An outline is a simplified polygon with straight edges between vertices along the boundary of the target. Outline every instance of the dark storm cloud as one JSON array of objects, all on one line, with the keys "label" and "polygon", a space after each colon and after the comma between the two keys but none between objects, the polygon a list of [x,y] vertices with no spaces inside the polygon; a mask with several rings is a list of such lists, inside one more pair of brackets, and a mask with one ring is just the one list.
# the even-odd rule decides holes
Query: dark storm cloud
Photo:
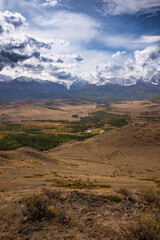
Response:
[{"label": "dark storm cloud", "polygon": [[17,62],[22,62],[33,57],[33,56],[35,57],[39,57],[39,53],[35,52],[31,55],[27,55],[13,52],[11,51],[1,50],[0,53],[0,70],[1,70],[6,66],[11,66],[12,68],[16,66],[15,64],[19,63]]},{"label": "dark storm cloud", "polygon": [[1,62],[10,63],[16,63],[20,61],[23,61],[33,56],[24,55],[12,52],[7,51],[5,50],[1,50],[0,53],[0,58]]},{"label": "dark storm cloud", "polygon": [[56,71],[52,72],[52,76],[55,76],[58,80],[69,81],[74,81],[79,79],[79,77],[65,71],[60,71],[59,69],[55,69],[55,70]]}]

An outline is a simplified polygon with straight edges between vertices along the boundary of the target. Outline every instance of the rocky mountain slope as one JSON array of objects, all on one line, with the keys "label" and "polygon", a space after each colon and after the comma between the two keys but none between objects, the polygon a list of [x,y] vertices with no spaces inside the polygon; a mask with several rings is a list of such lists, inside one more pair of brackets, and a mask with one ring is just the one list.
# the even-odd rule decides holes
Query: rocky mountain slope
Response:
[{"label": "rocky mountain slope", "polygon": [[152,97],[160,95],[160,73],[153,76],[150,82],[140,80],[136,82],[129,80],[116,78],[108,79],[103,80],[96,84],[90,84],[89,82],[82,80],[76,80],[68,88],[66,85],[59,82],[55,82],[46,80],[37,79],[25,77],[22,76],[12,80],[0,80],[0,100],[9,100],[18,99],[33,98],[37,98],[71,97],[75,97],[95,98],[93,97],[100,98],[110,98],[120,100],[141,100]]}]

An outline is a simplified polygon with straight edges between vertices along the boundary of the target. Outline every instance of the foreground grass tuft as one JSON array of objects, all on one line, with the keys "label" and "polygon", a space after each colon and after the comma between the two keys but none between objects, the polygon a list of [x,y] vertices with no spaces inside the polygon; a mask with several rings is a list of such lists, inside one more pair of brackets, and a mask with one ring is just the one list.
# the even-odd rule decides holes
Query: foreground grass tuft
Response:
[{"label": "foreground grass tuft", "polygon": [[23,215],[26,217],[27,221],[34,222],[40,222],[44,220],[54,219],[56,222],[63,223],[68,221],[68,220],[61,208],[57,205],[57,202],[61,200],[61,193],[57,191],[55,191],[45,190],[44,193],[35,195],[35,194],[28,196],[23,199],[24,204],[24,208]]},{"label": "foreground grass tuft", "polygon": [[158,218],[152,215],[147,214],[143,215],[145,214],[139,216],[137,221],[131,221],[126,227],[122,228],[122,235],[124,240],[159,240],[160,238],[160,218],[158,221]]},{"label": "foreground grass tuft", "polygon": [[28,219],[28,220],[33,221],[41,221],[42,219],[43,218],[48,219],[54,217],[54,213],[50,208],[51,203],[46,196],[40,195],[31,195],[33,196],[29,196],[23,199],[25,207],[24,214]]},{"label": "foreground grass tuft", "polygon": [[151,206],[160,208],[160,190],[152,187],[147,187],[149,188],[142,189],[140,193],[141,193],[141,199]]}]

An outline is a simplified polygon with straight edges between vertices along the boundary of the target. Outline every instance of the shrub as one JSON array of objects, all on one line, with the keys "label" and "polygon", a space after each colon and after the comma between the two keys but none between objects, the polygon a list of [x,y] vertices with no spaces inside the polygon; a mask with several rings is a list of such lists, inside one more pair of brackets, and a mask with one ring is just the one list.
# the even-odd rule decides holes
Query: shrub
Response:
[{"label": "shrub", "polygon": [[140,193],[141,193],[140,198],[141,196],[141,199],[147,203],[152,205],[156,207],[160,207],[160,190],[156,190],[158,189],[151,187],[147,187],[149,188],[142,189]]},{"label": "shrub", "polygon": [[41,221],[43,217],[44,218],[49,218],[54,217],[54,213],[51,209],[50,206],[51,204],[47,197],[43,195],[33,195],[28,197],[27,197],[23,199],[25,206],[24,215],[27,216],[28,220],[33,221]]},{"label": "shrub", "polygon": [[131,221],[125,228],[121,228],[122,230],[122,235],[124,240],[159,240],[160,238],[160,220],[158,220],[155,216],[147,214],[143,215],[139,215],[138,220],[136,221]]},{"label": "shrub", "polygon": [[75,114],[71,116],[74,118],[78,118],[78,116],[79,115]]},{"label": "shrub", "polygon": [[65,223],[69,222],[70,218],[66,216],[65,211],[63,211],[63,207],[61,203],[62,198],[61,197],[61,192],[59,191],[51,191],[46,189],[45,188],[44,193],[35,195],[35,194],[25,197],[23,200],[25,207],[23,213],[27,218],[27,221],[34,222],[38,221],[39,222],[49,219],[54,218],[55,221],[59,223]]},{"label": "shrub", "polygon": [[120,203],[123,199],[120,197],[116,195],[99,195],[97,196],[103,199],[107,200],[111,202]]},{"label": "shrub", "polygon": [[131,194],[131,192],[127,189],[124,187],[120,188],[118,191],[117,189],[117,193],[124,195],[125,197],[129,197]]}]

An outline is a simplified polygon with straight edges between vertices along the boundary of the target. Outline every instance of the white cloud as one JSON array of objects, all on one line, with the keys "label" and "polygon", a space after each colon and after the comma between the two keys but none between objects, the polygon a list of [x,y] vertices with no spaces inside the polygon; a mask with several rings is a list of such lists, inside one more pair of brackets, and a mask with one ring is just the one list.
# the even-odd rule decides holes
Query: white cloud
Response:
[{"label": "white cloud", "polygon": [[[36,17],[33,19],[34,23],[38,24],[41,29],[41,32],[39,29],[38,33],[44,36],[45,34],[46,38],[58,38],[67,40],[72,41],[78,41],[76,42],[83,41],[89,41],[95,37],[98,34],[98,30],[100,26],[100,23],[94,19],[84,14],[67,12],[65,11],[59,11],[51,15],[46,18],[41,16]],[[35,29],[32,30],[35,31]]]},{"label": "white cloud", "polygon": [[26,24],[26,20],[20,13],[14,12],[14,13],[7,11],[3,11],[5,12],[0,11],[0,26],[2,27],[3,31],[3,32],[7,32],[14,31],[16,29],[18,29],[25,26]]},{"label": "white cloud", "polygon": [[60,1],[61,0],[46,0],[46,2],[42,4],[42,6],[47,7],[54,7],[59,5]]},{"label": "white cloud", "polygon": [[150,36],[144,35],[142,36],[134,42],[138,42],[147,43],[152,43],[159,42],[160,40],[160,36]]},{"label": "white cloud", "polygon": [[133,77],[137,79],[142,79],[149,82],[151,80],[152,76],[158,72],[160,61],[160,47],[158,46],[150,46],[141,51],[138,50],[134,52],[134,59],[130,59],[130,57],[125,63],[125,75],[128,77]]},{"label": "white cloud", "polygon": [[103,9],[106,14],[112,15],[129,14],[134,14],[140,12],[145,12],[152,13],[157,11],[160,10],[160,1],[158,0],[137,0],[103,0]]},{"label": "white cloud", "polygon": [[[98,65],[95,72],[93,72],[92,77],[93,77],[95,82],[99,82],[103,84],[109,81],[116,83],[122,83],[127,85],[130,84],[135,84],[137,80],[142,80],[146,82],[150,82],[151,78],[160,70],[160,47],[155,45],[156,46],[152,46],[148,47],[141,51],[139,50],[134,51],[134,56],[132,57],[127,58],[123,63],[118,63],[115,61],[110,61],[107,63]],[[118,51],[118,55],[120,54]]]},{"label": "white cloud", "polygon": [[[160,58],[160,48],[157,46],[149,46],[142,50],[138,50],[134,51],[134,56],[129,57],[126,51],[117,51],[114,55],[108,52],[93,50],[87,50],[81,47],[77,40],[86,42],[91,40],[96,36],[97,39],[99,23],[83,14],[69,14],[68,12],[64,12],[64,21],[62,17],[63,14],[59,12],[49,21],[46,19],[39,19],[40,24],[52,29],[51,41],[38,39],[37,37],[25,33],[26,19],[20,14],[7,11],[8,12],[0,12],[1,25],[0,32],[0,66],[1,74],[8,75],[8,73],[13,77],[17,77],[22,75],[55,81],[72,82],[78,79],[83,79],[94,83],[105,80],[109,78],[116,78],[115,82],[121,80],[118,78],[123,78],[128,84],[127,79],[133,79],[133,83],[138,79],[143,79],[148,82],[154,74],[159,70]],[[106,36],[104,36],[105,44],[116,44],[116,41],[123,40],[124,38],[115,39],[113,43],[113,39]],[[134,43],[135,40],[131,38],[131,42],[127,37],[124,44],[141,44],[143,43]],[[82,21],[84,24],[86,20],[86,25],[82,28]],[[143,35],[140,39],[144,39]],[[72,36],[73,33],[77,36]],[[43,30],[39,36],[43,33]]]},{"label": "white cloud", "polygon": [[103,33],[100,32],[100,33],[95,36],[95,39],[101,43],[103,43],[105,46],[115,48],[120,48],[133,50],[140,49],[144,49],[145,47],[153,45],[155,43],[160,42],[160,36],[146,36],[148,35],[143,36],[143,35],[139,38],[135,38],[135,36],[130,34],[126,35],[128,34],[111,35]]},{"label": "white cloud", "polygon": [[117,51],[116,53],[112,55],[112,58],[117,58],[121,56],[121,55],[126,53],[126,51]]},{"label": "white cloud", "polygon": [[0,10],[2,10],[4,4],[4,0],[0,0]]}]

